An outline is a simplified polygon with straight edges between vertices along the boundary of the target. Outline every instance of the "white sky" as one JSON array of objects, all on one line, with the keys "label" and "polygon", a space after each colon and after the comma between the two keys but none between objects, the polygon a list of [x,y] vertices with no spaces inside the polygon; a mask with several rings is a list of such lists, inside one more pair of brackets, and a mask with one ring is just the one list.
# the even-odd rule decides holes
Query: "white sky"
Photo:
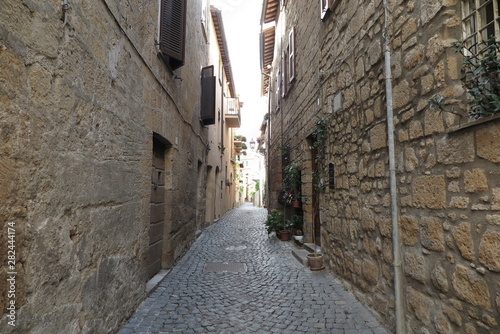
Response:
[{"label": "white sky", "polygon": [[260,135],[260,127],[267,109],[266,103],[267,98],[261,96],[260,53],[259,39],[260,27],[260,20],[262,8],[262,0],[212,0],[211,4],[222,11],[223,23],[229,51],[229,56],[231,64],[236,92],[240,97],[240,101],[245,103],[241,111],[241,128],[237,129],[237,133],[246,136],[248,142],[252,139]]}]

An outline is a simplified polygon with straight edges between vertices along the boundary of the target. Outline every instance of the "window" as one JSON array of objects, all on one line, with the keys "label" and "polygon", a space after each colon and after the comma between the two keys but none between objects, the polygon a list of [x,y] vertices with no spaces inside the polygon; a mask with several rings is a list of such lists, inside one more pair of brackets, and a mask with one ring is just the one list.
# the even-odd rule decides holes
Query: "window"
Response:
[{"label": "window", "polygon": [[203,67],[201,75],[201,109],[200,113],[201,117],[201,120],[204,125],[208,125],[215,124],[216,97],[216,78],[214,74],[214,66]]},{"label": "window", "polygon": [[320,0],[320,17],[323,21],[326,15],[329,10],[333,10],[334,6],[336,6],[339,0]]},{"label": "window", "polygon": [[202,0],[202,7],[201,20],[202,30],[205,38],[207,42],[208,40],[208,17],[209,19],[207,0]]},{"label": "window", "polygon": [[289,34],[288,49],[288,82],[291,83],[295,78],[295,35],[294,28],[292,28]]},{"label": "window", "polygon": [[172,70],[174,70],[184,65],[185,47],[186,17],[186,0],[161,0],[160,17],[160,30],[159,47],[162,54]]},{"label": "window", "polygon": [[288,64],[287,57],[287,53],[286,51],[282,53],[281,64],[280,62],[282,76],[280,81],[281,85],[280,89],[281,91],[281,97],[283,98],[286,96],[288,87],[287,86],[287,62]]},{"label": "window", "polygon": [[463,24],[463,37],[465,41],[465,47],[476,54],[478,52],[477,47],[478,44],[487,40],[491,37],[499,37],[499,7],[500,0],[462,0]]},{"label": "window", "polygon": [[282,74],[281,69],[281,62],[278,68],[279,68],[279,70],[276,76],[275,91],[275,105],[276,111],[280,109],[281,95],[281,91],[282,83],[281,85],[282,77],[281,79]]}]

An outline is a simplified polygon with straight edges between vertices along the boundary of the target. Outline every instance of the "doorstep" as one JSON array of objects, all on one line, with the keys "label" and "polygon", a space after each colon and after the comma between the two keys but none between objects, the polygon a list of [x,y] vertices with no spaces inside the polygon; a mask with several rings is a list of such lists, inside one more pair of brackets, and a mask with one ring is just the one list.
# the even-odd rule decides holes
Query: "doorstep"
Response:
[{"label": "doorstep", "polygon": [[292,255],[303,265],[307,267],[309,265],[308,262],[307,256],[309,253],[307,250],[303,249],[293,249],[292,251]]}]

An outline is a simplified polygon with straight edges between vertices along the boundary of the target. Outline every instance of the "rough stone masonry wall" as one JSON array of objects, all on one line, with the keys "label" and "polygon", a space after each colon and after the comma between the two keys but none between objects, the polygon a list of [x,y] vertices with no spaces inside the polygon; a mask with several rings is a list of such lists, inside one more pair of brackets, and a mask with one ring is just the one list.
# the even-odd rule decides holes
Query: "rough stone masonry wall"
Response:
[{"label": "rough stone masonry wall", "polygon": [[[204,134],[198,120],[199,102],[199,73],[204,57],[203,37],[197,20],[189,20],[186,66],[176,72],[183,80],[174,80],[155,50],[154,41],[157,36],[158,2],[100,0],[93,2],[70,1],[66,23],[62,23],[61,1],[42,2],[7,0],[0,3],[0,225],[0,259],[7,259],[6,223],[14,221],[16,233],[16,328],[9,326],[5,311],[9,298],[6,289],[6,266],[3,261],[0,268],[0,333],[113,333],[144,296],[146,256],[147,252],[153,130],[171,144],[167,157],[167,208],[177,208],[167,212],[168,234],[171,238],[171,262],[194,241],[197,167],[204,156]],[[188,17],[201,14],[201,7],[189,7]]]},{"label": "rough stone masonry wall", "polygon": [[405,2],[397,1],[391,9],[393,13],[392,29],[394,56],[394,106],[397,114],[398,184],[404,265],[408,333],[421,333],[420,327],[425,327],[432,333],[490,333],[499,331],[500,313],[500,227],[500,123],[497,119],[460,130],[453,130],[457,125],[468,121],[450,113],[442,113],[429,108],[428,100],[432,94],[438,93],[454,104],[456,110],[465,110],[464,98],[465,93],[459,81],[461,60],[449,43],[462,38],[460,1],[444,1]]},{"label": "rough stone masonry wall", "polygon": [[[270,115],[271,123],[270,132],[271,136],[269,165],[270,199],[271,207],[277,207],[277,197],[282,188],[281,169],[283,149],[284,145],[289,152],[290,162],[298,163],[302,178],[302,195],[306,198],[311,198],[312,191],[311,168],[311,160],[308,142],[306,138],[309,136],[317,114],[320,109],[318,103],[319,51],[316,36],[319,36],[318,11],[317,7],[310,4],[306,6],[294,6],[290,4],[285,7],[280,17],[280,22],[276,34],[277,43],[273,67],[274,75],[280,67],[281,55],[281,50],[286,48],[289,42],[289,32],[293,28],[295,32],[296,79],[291,83],[287,83],[287,94],[281,100],[280,108],[276,111],[275,80],[271,85],[271,110]],[[304,235],[307,242],[312,242],[312,201],[303,199],[302,208],[304,212]]]},{"label": "rough stone masonry wall", "polygon": [[382,41],[383,14],[381,1],[360,1],[353,3],[340,1],[334,12],[328,14],[322,26],[321,70],[323,74],[320,83],[323,104],[322,117],[326,118],[328,137],[326,144],[326,156],[322,163],[322,178],[328,179],[328,164],[334,164],[334,188],[327,187],[322,197],[322,235],[321,242],[326,264],[352,286],[359,299],[378,313],[390,327],[394,324],[393,262],[388,169],[387,132],[386,127]]},{"label": "rough stone masonry wall", "polygon": [[[405,325],[407,333],[492,333],[499,329],[500,288],[498,284],[500,268],[499,192],[500,178],[500,125],[498,119],[458,131],[451,130],[461,121],[457,116],[429,109],[428,100],[433,93],[440,93],[463,111],[465,93],[459,82],[460,59],[449,46],[450,42],[461,38],[460,2],[456,1],[390,1],[390,27],[395,114],[397,170],[401,239],[403,247]],[[335,189],[328,189],[323,197],[322,228],[322,247],[329,267],[351,283],[359,298],[379,313],[391,327],[394,323],[392,232],[389,212],[390,208],[383,61],[383,14],[381,1],[358,1],[354,3],[341,2],[324,24],[321,68],[326,76],[321,85],[329,134],[327,163],[335,164]],[[341,110],[330,114],[335,107],[334,98],[340,93],[342,97]]]}]

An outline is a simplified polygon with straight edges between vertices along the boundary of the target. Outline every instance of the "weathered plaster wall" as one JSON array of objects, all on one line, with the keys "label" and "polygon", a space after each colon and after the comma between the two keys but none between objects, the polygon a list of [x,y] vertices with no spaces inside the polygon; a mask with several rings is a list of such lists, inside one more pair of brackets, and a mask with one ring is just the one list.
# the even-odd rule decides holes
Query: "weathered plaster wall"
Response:
[{"label": "weathered plaster wall", "polygon": [[[166,223],[163,260],[165,268],[169,266],[193,243],[196,226],[197,187],[201,185],[197,178],[198,161],[204,163],[206,134],[199,122],[199,71],[206,58],[206,46],[198,20],[188,20],[186,65],[175,73],[183,80],[175,79],[157,54],[154,42],[157,38],[158,2],[100,0],[95,2],[70,1],[65,24],[61,19],[61,1],[3,1],[0,5],[0,222],[2,230],[0,249],[1,259],[6,258],[7,244],[5,230],[7,222],[15,222],[17,262],[16,293],[17,327],[8,326],[5,313],[0,322],[1,333],[112,333],[144,297],[148,234],[153,132],[159,134],[168,145],[166,162],[167,168]],[[5,312],[7,302],[6,287],[2,283],[0,291],[0,315]],[[188,17],[198,17],[202,10],[196,5],[188,7]],[[0,281],[6,282],[6,269],[4,265],[0,270]]]}]

